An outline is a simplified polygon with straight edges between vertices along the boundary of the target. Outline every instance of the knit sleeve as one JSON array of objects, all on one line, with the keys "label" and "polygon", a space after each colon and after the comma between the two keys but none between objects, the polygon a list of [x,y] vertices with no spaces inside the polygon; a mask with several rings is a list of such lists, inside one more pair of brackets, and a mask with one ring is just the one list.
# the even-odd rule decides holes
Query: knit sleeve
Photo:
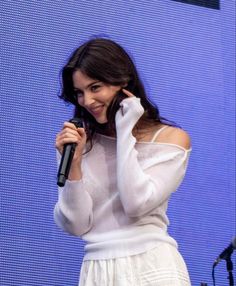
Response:
[{"label": "knit sleeve", "polygon": [[[80,236],[85,233],[89,231],[92,226],[93,220],[92,209],[93,205],[91,197],[89,193],[89,189],[92,188],[91,183],[83,178],[78,181],[73,181],[67,180],[63,188],[59,187],[58,190],[58,200],[55,206],[54,211],[54,220],[57,225],[62,229],[67,232],[73,235]],[[60,156],[58,152],[57,157],[59,163],[60,161]]]},{"label": "knit sleeve", "polygon": [[138,153],[135,148],[136,140],[132,134],[132,130],[134,126],[143,113],[143,109],[138,98],[132,97],[122,101],[121,106],[116,115],[117,141],[117,178],[120,197],[123,207],[127,215],[131,217],[139,217],[151,212],[165,201],[179,186],[185,174],[189,152],[180,147],[174,145],[166,149],[166,152],[156,153],[145,161],[147,162],[141,166],[138,159]]}]

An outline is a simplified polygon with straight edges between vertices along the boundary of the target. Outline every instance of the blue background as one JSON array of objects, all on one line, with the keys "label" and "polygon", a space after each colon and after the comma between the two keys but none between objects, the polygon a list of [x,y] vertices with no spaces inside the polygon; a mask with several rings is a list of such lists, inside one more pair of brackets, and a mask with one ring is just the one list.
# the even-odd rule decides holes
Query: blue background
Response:
[{"label": "blue background", "polygon": [[[0,181],[1,207],[1,242],[0,286],[32,285],[37,286],[76,286],[83,254],[83,242],[78,238],[70,236],[58,229],[53,220],[53,208],[57,200],[55,147],[54,146],[55,136],[64,121],[72,117],[72,107],[66,105],[57,98],[60,88],[59,74],[69,55],[76,47],[94,35],[105,35],[118,42],[130,52],[135,61],[150,97],[158,105],[163,116],[180,124],[191,136],[193,149],[187,174],[184,182],[172,198],[168,213],[171,221],[170,232],[179,243],[179,248],[187,263],[193,285],[198,286],[203,281],[212,286],[211,271],[213,262],[218,255],[230,242],[235,233],[235,32],[235,0],[221,0],[221,10],[216,10],[169,0],[144,1],[104,1],[0,1],[1,13],[1,144],[0,163],[1,177]],[[216,285],[228,285],[226,268],[224,260],[216,268]]]}]

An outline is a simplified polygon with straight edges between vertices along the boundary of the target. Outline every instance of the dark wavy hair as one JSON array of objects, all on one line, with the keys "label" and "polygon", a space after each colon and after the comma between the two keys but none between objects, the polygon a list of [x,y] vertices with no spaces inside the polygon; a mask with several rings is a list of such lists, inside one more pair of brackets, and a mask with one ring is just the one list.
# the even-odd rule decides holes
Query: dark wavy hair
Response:
[{"label": "dark wavy hair", "polygon": [[100,38],[96,38],[86,42],[75,50],[62,70],[62,90],[59,97],[66,102],[71,103],[75,106],[74,115],[76,117],[82,118],[85,124],[86,131],[88,135],[88,140],[92,141],[93,135],[95,132],[100,133],[105,133],[111,135],[115,135],[115,115],[121,101],[126,97],[122,92],[118,92],[112,101],[107,111],[107,115],[108,123],[104,124],[99,124],[87,110],[78,104],[75,94],[74,89],[72,76],[75,71],[79,70],[89,77],[114,86],[123,86],[141,100],[141,103],[145,111],[140,120],[152,122],[161,123],[163,118],[160,117],[158,108],[149,101],[146,95],[144,87],[141,81],[135,66],[131,58],[125,50],[118,44],[110,39]]}]

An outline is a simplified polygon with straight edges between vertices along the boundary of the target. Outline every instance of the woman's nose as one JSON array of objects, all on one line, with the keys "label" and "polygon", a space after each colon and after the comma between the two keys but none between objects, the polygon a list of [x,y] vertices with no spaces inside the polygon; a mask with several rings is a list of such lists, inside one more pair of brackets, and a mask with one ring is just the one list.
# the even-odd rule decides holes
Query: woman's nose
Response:
[{"label": "woman's nose", "polygon": [[86,107],[90,106],[94,101],[92,94],[89,92],[85,92],[83,96],[82,102],[83,100],[83,105]]}]

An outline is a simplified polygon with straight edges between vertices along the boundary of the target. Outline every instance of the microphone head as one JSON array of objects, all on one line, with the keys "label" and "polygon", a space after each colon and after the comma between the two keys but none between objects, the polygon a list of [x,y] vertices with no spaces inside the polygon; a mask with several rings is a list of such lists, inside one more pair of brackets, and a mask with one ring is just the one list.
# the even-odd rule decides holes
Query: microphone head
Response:
[{"label": "microphone head", "polygon": [[82,128],[83,126],[83,120],[79,118],[73,118],[68,121],[72,123],[78,128],[78,127]]},{"label": "microphone head", "polygon": [[236,235],[232,240],[232,245],[235,250],[236,248]]}]

